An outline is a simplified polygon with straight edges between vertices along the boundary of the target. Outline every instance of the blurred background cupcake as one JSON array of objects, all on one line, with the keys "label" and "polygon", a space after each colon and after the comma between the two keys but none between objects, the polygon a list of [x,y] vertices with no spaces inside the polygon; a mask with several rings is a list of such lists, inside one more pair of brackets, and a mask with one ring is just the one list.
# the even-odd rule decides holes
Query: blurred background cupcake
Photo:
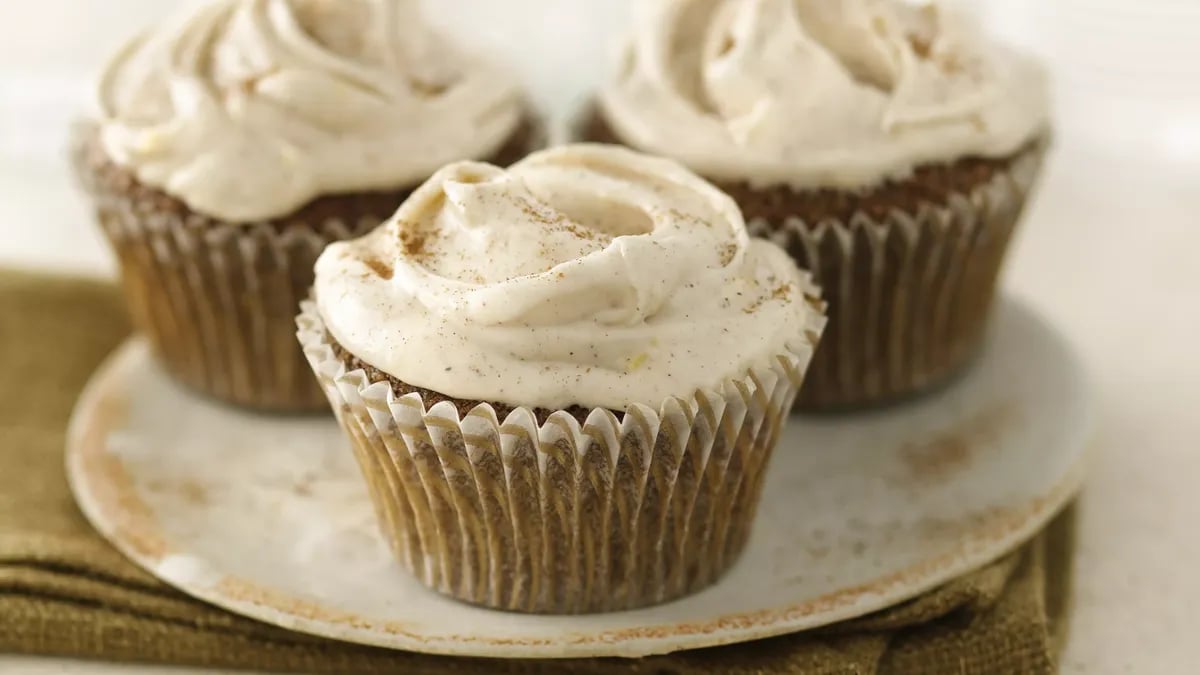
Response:
[{"label": "blurred background cupcake", "polygon": [[814,275],[830,305],[830,324],[799,402],[807,409],[852,408],[896,399],[936,385],[958,372],[981,347],[1005,253],[1041,166],[1049,136],[1048,81],[1035,61],[983,38],[965,18],[936,4],[886,0],[749,0],[734,2],[648,0],[635,6],[635,32],[615,75],[582,122],[581,135],[678,158],[732,195],[744,211],[752,232],[778,242]]},{"label": "blurred background cupcake", "polygon": [[331,245],[317,262],[315,296],[299,317],[299,338],[360,461],[385,535],[400,562],[428,586],[459,599],[495,608],[538,613],[579,613],[627,609],[663,602],[711,585],[736,560],[750,534],[768,463],[824,324],[823,308],[809,279],[777,245],[750,237],[732,200],[677,163],[605,145],[580,145],[537,152],[507,171],[482,163],[451,164],[416,191],[387,224],[360,239]]},{"label": "blurred background cupcake", "polygon": [[79,126],[74,149],[77,170],[93,199],[96,216],[115,252],[133,321],[148,337],[168,371],[193,388],[232,403],[278,411],[316,410],[326,405],[294,339],[294,317],[312,282],[312,266],[325,244],[364,233],[391,215],[407,194],[446,161],[482,157],[503,164],[520,159],[540,138],[539,124],[512,76],[489,59],[458,48],[426,25],[415,0],[213,0],[187,10],[126,44],[103,69],[98,88],[99,116]]}]

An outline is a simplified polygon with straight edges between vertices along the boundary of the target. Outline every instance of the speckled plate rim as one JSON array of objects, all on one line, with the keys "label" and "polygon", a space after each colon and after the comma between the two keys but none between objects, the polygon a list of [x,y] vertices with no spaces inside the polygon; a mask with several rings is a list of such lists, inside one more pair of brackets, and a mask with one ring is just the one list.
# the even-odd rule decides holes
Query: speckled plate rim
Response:
[{"label": "speckled plate rim", "polygon": [[[184,593],[237,614],[299,632],[365,645],[448,656],[548,659],[602,657],[638,657],[738,643],[803,631],[866,615],[913,598],[995,560],[1027,542],[1081,490],[1088,463],[1093,415],[1090,379],[1076,352],[1058,330],[1025,303],[1019,302],[1061,346],[1085,396],[1084,422],[1073,437],[1075,447],[1057,449],[1074,458],[1052,487],[1020,509],[1010,509],[984,518],[955,548],[868,583],[845,588],[799,603],[696,620],[580,634],[566,631],[556,639],[494,639],[467,635],[431,636],[411,631],[404,623],[374,620],[292,596],[231,576],[203,586],[195,583],[195,571],[174,568],[171,548],[152,511],[138,495],[122,464],[105,451],[104,440],[121,413],[120,371],[145,347],[139,337],[131,338],[106,359],[83,390],[68,428],[66,462],[68,482],[84,515],[104,538],[142,568]],[[554,617],[563,624],[573,620],[569,617]]]}]

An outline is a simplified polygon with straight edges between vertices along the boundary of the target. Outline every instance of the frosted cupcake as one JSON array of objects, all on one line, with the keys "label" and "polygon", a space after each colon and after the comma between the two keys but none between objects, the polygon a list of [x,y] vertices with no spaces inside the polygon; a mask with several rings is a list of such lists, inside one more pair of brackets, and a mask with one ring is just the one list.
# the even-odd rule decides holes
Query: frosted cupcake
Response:
[{"label": "frosted cupcake", "polygon": [[82,127],[76,143],[76,165],[94,200],[97,217],[116,253],[134,323],[147,335],[168,371],[191,387],[229,402],[270,410],[297,411],[324,408],[325,400],[294,341],[294,316],[312,284],[312,266],[325,244],[365,233],[391,215],[411,190],[448,161],[483,157],[502,164],[517,160],[536,139],[536,126],[513,79],[490,60],[457,49],[428,27],[411,0],[216,0],[186,11],[126,45],[105,67],[98,88],[99,116]]},{"label": "frosted cupcake", "polygon": [[577,145],[535,153],[509,170],[470,161],[447,166],[413,194],[388,223],[363,238],[330,246],[316,264],[315,302],[304,304],[298,337],[359,457],[385,535],[402,564],[431,588],[471,603],[524,612],[575,613],[628,609],[669,600],[710,585],[733,563],[746,541],[761,493],[763,474],[825,321],[816,290],[785,252],[769,242],[750,238],[733,200],[673,162],[610,146]]},{"label": "frosted cupcake", "polygon": [[1005,253],[1041,165],[1048,131],[1047,81],[1037,63],[982,38],[965,20],[933,5],[890,0],[745,0],[720,2],[648,0],[638,5],[636,33],[613,80],[602,92],[582,135],[676,158],[734,197],[745,214],[751,231],[781,244],[817,280],[830,304],[830,324],[800,398],[803,408],[846,408],[890,400],[926,389],[952,376],[980,349]]}]

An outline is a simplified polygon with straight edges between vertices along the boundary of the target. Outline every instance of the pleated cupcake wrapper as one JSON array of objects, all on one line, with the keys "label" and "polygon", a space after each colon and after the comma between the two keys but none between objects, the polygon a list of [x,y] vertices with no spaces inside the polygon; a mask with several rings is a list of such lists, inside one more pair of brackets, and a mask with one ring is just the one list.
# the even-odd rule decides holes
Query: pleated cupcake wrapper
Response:
[{"label": "pleated cupcake wrapper", "polygon": [[771,240],[788,250],[802,268],[810,270],[830,306],[829,322],[798,400],[799,409],[820,410],[862,407],[904,397],[943,382],[960,370],[981,347],[1004,259],[1028,197],[1038,175],[1046,149],[1044,143],[1019,155],[1007,170],[969,193],[953,195],[944,205],[923,204],[914,214],[896,210],[880,221],[861,212],[847,221],[829,220],[811,226],[797,216],[778,223],[755,218],[749,224],[752,233]]},{"label": "pleated cupcake wrapper", "polygon": [[148,338],[166,370],[189,387],[224,401],[265,410],[293,412],[325,410],[328,404],[295,340],[295,314],[312,287],[314,262],[327,244],[363,233],[379,224],[378,220],[349,223],[336,220],[278,228],[265,224],[215,224],[204,217],[151,210],[145,203],[97,187],[78,150],[76,154],[77,174],[93,197],[98,220],[117,257],[126,299],[135,327]]},{"label": "pleated cupcake wrapper", "polygon": [[387,381],[372,382],[363,370],[352,370],[336,356],[315,305],[307,301],[298,320],[299,340],[353,446],[369,487],[381,528],[399,562],[428,587],[470,603],[513,611],[562,614],[622,610],[664,602],[711,585],[736,559],[748,538],[761,493],[764,472],[800,384],[823,322],[817,319],[800,343],[717,389],[665,401],[658,410],[635,404],[619,419],[611,410],[593,409],[582,424],[566,411],[555,412],[541,425],[530,408],[518,408],[501,421],[492,405],[480,404],[460,419],[456,406],[444,401],[426,409],[419,393],[397,397]]}]

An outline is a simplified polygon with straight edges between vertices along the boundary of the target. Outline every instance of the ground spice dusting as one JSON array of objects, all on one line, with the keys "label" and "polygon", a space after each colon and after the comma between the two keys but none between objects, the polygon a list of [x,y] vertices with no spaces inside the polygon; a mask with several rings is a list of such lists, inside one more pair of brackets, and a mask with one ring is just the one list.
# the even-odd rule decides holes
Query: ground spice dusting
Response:
[{"label": "ground spice dusting", "polygon": [[533,221],[551,227],[556,231],[568,233],[581,240],[594,241],[601,239],[602,233],[570,220],[567,216],[543,204],[519,197],[515,201],[523,213]]},{"label": "ground spice dusting", "polygon": [[376,274],[376,275],[385,280],[391,280],[394,274],[394,271],[391,265],[375,257],[364,258],[362,262]]},{"label": "ground spice dusting", "polygon": [[449,85],[440,83],[426,82],[414,78],[409,81],[410,87],[416,95],[426,98],[435,98],[441,96],[449,89]]},{"label": "ground spice dusting", "polygon": [[563,215],[545,206],[523,198],[518,198],[515,201],[523,213],[529,217],[533,221],[548,225],[552,225],[557,224],[565,220]]},{"label": "ground spice dusting", "polygon": [[569,222],[564,226],[566,231],[580,239],[589,240],[593,240],[597,239],[598,233],[588,228],[572,222]]},{"label": "ground spice dusting", "polygon": [[723,246],[720,253],[720,258],[722,266],[727,266],[735,259],[738,249],[738,245],[734,243],[730,243]]},{"label": "ground spice dusting", "polygon": [[671,208],[666,211],[669,215],[678,220],[700,226],[711,228],[713,223],[697,216],[693,214],[686,213],[675,208]]},{"label": "ground spice dusting", "polygon": [[909,40],[911,46],[914,52],[919,58],[928,59],[931,54],[931,42],[928,40],[918,36],[910,35]]},{"label": "ground spice dusting", "polygon": [[401,224],[399,231],[399,238],[404,254],[410,257],[419,257],[425,253],[425,247],[429,238],[429,233],[420,229],[416,224],[406,222]]},{"label": "ground spice dusting", "polygon": [[768,296],[761,296],[742,311],[747,314],[753,314],[759,309],[769,300],[787,301],[790,297],[794,287],[792,283],[783,283],[774,288]]}]

